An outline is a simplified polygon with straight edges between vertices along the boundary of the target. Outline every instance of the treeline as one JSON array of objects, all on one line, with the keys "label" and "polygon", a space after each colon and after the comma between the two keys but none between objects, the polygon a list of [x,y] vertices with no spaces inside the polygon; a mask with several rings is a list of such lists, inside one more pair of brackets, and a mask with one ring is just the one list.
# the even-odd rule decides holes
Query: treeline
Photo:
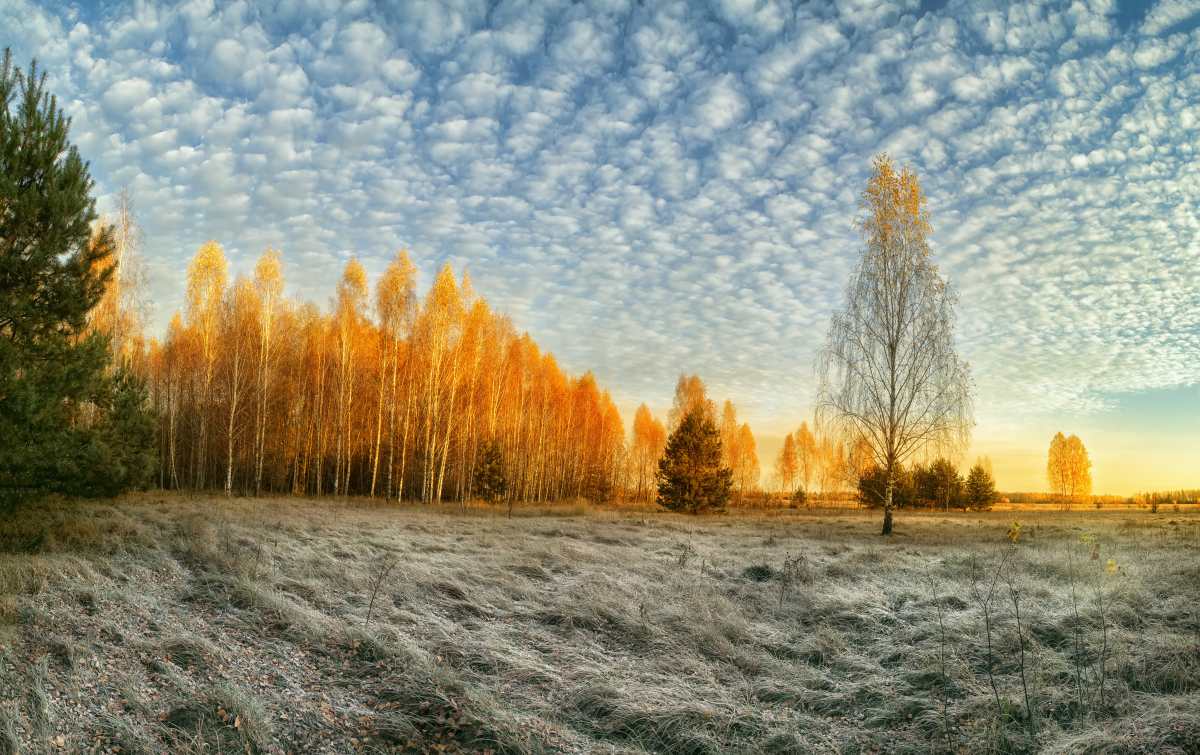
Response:
[{"label": "treeline", "polygon": [[[1047,503],[1051,502],[1051,494],[1043,492],[1003,492],[999,494],[1011,503]],[[1053,502],[1057,503],[1057,498]]]},{"label": "treeline", "polygon": [[[1110,505],[1122,504],[1146,507],[1154,505],[1171,504],[1200,504],[1200,489],[1179,489],[1161,491],[1141,492],[1128,496],[1101,494],[1089,495],[1084,503]],[[1041,492],[1005,492],[998,494],[1005,500],[1012,503],[1036,503],[1059,504],[1059,499],[1056,494]]]},{"label": "treeline", "polygon": [[[141,232],[128,195],[122,192],[116,211],[102,217],[93,229],[116,239],[103,301],[90,312],[90,327],[108,339],[115,369],[128,369],[146,380],[148,403],[157,419],[157,482],[162,489],[221,490],[227,495],[283,492],[307,495],[355,495],[424,501],[472,501],[481,454],[489,454],[487,490],[502,489],[505,500],[536,502],[571,499],[653,502],[656,498],[658,465],[667,444],[668,428],[642,403],[626,440],[622,419],[608,392],[599,389],[591,372],[573,378],[472,288],[469,276],[446,265],[421,297],[415,267],[402,250],[373,284],[356,258],[347,262],[327,308],[285,295],[286,273],[281,251],[268,246],[249,275],[230,276],[228,256],[215,240],[204,244],[187,266],[185,307],[172,317],[162,341],[143,337],[148,308]],[[733,470],[735,502],[749,502],[760,489],[755,436],[727,400],[719,417],[700,377],[683,375],[668,423],[673,431],[684,403],[703,400],[721,428],[723,464]]]},{"label": "treeline", "polygon": [[172,317],[163,342],[151,341],[138,358],[158,418],[159,485],[167,489],[219,489],[230,495],[269,492],[470,501],[476,457],[483,442],[490,439],[503,453],[509,494],[520,500],[542,501],[581,496],[602,500],[623,483],[624,433],[621,418],[607,391],[600,391],[591,373],[571,378],[529,338],[473,291],[466,271],[458,280],[448,264],[419,298],[416,268],[402,251],[372,286],[356,258],[347,262],[327,312],[310,302],[285,297],[285,270],[280,251],[269,248],[260,256],[252,275],[229,277],[227,256],[217,242],[208,242],[188,266],[185,309]]},{"label": "treeline", "polygon": [[164,489],[219,490],[229,495],[277,492],[471,502],[481,449],[488,440],[499,452],[508,500],[539,502],[575,498],[652,503],[657,495],[657,473],[669,436],[692,405],[703,404],[721,434],[722,464],[733,472],[733,505],[771,505],[771,492],[792,502],[842,501],[852,497],[869,466],[865,452],[812,432],[806,422],[787,436],[765,491],[754,436],[730,399],[718,408],[699,375],[681,375],[666,423],[654,417],[644,403],[636,410],[628,439],[618,410],[590,373],[573,378],[473,290],[468,275],[444,266],[423,296],[418,293],[417,269],[402,251],[373,284],[356,258],[347,262],[327,308],[285,295],[285,266],[279,249],[266,248],[250,274],[230,275],[228,258],[215,240],[203,245],[188,265],[185,306],[171,318],[162,342],[142,336],[148,308],[141,234],[128,194],[121,194],[116,210],[100,220],[114,239],[114,270],[102,301],[91,313],[92,327],[109,338],[115,367],[127,367],[147,381],[149,403],[157,419],[157,483]]},{"label": "treeline", "polygon": [[[947,458],[938,458],[926,463],[919,462],[900,466],[893,484],[893,506],[897,508],[949,508],[988,510],[1002,499],[995,489],[994,473],[989,457],[980,456],[964,478]],[[856,482],[860,504],[870,508],[883,508],[886,494],[886,476],[880,467],[871,464]]]},{"label": "treeline", "polygon": [[[656,473],[666,445],[667,427],[642,403],[626,440],[622,419],[608,392],[600,389],[591,373],[571,378],[526,333],[518,334],[507,316],[496,312],[472,289],[469,276],[444,267],[423,297],[418,295],[417,270],[403,251],[373,284],[356,258],[347,262],[326,311],[311,302],[285,297],[285,267],[279,249],[265,249],[251,274],[231,276],[222,246],[210,240],[188,265],[185,308],[172,317],[163,340],[143,338],[144,308],[136,294],[146,278],[113,275],[103,305],[93,310],[93,327],[110,338],[114,361],[145,378],[150,405],[157,419],[158,484],[164,489],[219,490],[228,495],[285,492],[306,495],[351,495],[469,503],[474,497],[475,473],[486,441],[500,453],[506,500],[537,502],[576,498],[653,502],[657,492]],[[738,422],[735,405],[727,400],[720,416],[724,463],[734,471],[735,502],[749,502],[760,488],[756,443],[748,424]],[[118,249],[121,267],[140,272],[139,249]],[[680,391],[705,391],[699,376],[680,376]],[[136,224],[136,219],[124,204],[109,222]],[[114,235],[134,240],[137,230],[125,228]]]},{"label": "treeline", "polygon": [[1178,489],[1161,491],[1139,492],[1130,498],[1130,502],[1146,504],[1152,501],[1160,503],[1186,503],[1191,504],[1200,503],[1200,489]]}]

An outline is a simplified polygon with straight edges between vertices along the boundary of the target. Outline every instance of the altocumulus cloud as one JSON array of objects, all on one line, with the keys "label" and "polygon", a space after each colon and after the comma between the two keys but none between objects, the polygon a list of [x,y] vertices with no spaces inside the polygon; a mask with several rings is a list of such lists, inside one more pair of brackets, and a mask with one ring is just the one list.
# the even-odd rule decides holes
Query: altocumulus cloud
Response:
[{"label": "altocumulus cloud", "polygon": [[181,303],[185,261],[209,236],[220,240],[243,270],[268,242],[286,250],[291,280],[305,295],[323,301],[350,253],[378,273],[396,249],[407,246],[427,278],[439,263],[469,266],[477,288],[575,372],[593,368],[622,404],[666,404],[677,373],[699,370],[719,397],[732,396],[756,428],[786,432],[808,411],[813,358],[858,249],[848,227],[872,157],[884,150],[912,163],[927,183],[939,263],[963,293],[958,336],[979,384],[979,418],[992,434],[1020,430],[1022,418],[1051,410],[1102,412],[1108,394],[1188,384],[1200,370],[1200,185],[1195,152],[1200,148],[1200,6],[1175,0],[1131,10],[1110,0],[1059,2],[712,2],[348,3],[111,3],[100,9],[10,0],[0,8],[0,23],[19,60],[36,56],[74,123],[73,136],[92,163],[103,205],[128,184],[145,223],[161,321]]}]

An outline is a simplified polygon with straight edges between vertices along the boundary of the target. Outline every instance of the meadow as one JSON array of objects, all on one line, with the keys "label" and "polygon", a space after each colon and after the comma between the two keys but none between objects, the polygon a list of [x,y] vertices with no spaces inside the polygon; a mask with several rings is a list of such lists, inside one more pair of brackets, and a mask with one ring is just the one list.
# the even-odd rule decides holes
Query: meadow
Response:
[{"label": "meadow", "polygon": [[895,536],[878,536],[880,513],[854,509],[784,509],[698,517],[580,504],[515,510],[367,504],[362,500],[235,499],[150,492],[107,502],[58,501],[48,514],[20,511],[0,529],[0,752],[224,752],[737,753],[1003,752],[1200,753],[1200,513],[1192,508],[898,513]]}]

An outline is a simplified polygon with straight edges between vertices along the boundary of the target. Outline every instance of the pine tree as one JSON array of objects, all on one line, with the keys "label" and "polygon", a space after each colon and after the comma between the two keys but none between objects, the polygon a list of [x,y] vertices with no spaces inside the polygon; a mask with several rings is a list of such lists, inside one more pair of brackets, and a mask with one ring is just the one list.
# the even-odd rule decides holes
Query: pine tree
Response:
[{"label": "pine tree", "polygon": [[990,463],[985,457],[979,460],[970,470],[966,481],[966,494],[973,508],[980,511],[991,509],[998,497],[995,488],[995,481],[990,469]]},{"label": "pine tree", "polygon": [[722,453],[720,435],[704,406],[695,406],[687,413],[678,427],[670,436],[664,457],[659,461],[658,482],[658,503],[669,510],[693,513],[724,510],[729,500],[733,477],[732,470],[721,466]]},{"label": "pine tree", "polygon": [[145,407],[146,390],[143,382],[123,372],[105,376],[110,360],[107,337],[88,328],[88,313],[100,301],[112,272],[113,235],[106,227],[93,237],[91,226],[97,217],[88,167],[68,139],[69,123],[32,64],[27,76],[13,66],[7,49],[0,72],[0,255],[0,506],[10,509],[48,494],[111,495],[129,487],[148,484],[152,476],[154,425]]},{"label": "pine tree", "polygon": [[490,439],[479,446],[476,460],[472,495],[490,501],[496,501],[502,498],[507,490],[507,480],[504,468],[503,459],[498,448]]}]

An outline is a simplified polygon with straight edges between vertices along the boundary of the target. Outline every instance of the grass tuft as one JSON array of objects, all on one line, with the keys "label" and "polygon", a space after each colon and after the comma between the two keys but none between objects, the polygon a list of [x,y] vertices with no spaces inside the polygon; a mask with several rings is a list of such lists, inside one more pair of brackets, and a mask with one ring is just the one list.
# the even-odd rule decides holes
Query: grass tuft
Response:
[{"label": "grass tuft", "polygon": [[763,564],[749,566],[742,570],[743,576],[750,580],[757,582],[768,582],[776,576],[776,572],[770,565]]},{"label": "grass tuft", "polygon": [[201,749],[218,753],[259,752],[264,750],[270,730],[261,707],[248,693],[228,684],[218,684],[182,701],[163,716],[163,723],[176,731],[174,737],[178,741],[201,745]]}]

